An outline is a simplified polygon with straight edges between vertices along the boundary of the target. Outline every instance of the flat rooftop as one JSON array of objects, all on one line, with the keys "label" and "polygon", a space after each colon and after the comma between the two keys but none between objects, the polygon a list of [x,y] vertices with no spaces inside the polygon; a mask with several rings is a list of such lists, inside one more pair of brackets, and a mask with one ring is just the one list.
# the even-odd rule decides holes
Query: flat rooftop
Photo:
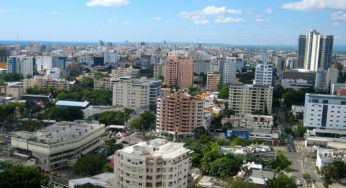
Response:
[{"label": "flat rooftop", "polygon": [[187,153],[191,152],[191,150],[184,148],[184,143],[180,143],[168,142],[167,144],[167,141],[163,139],[155,139],[148,142],[142,142],[135,145],[130,146],[123,149],[120,151],[122,152],[130,154],[139,155],[148,155],[156,157],[169,158],[174,158],[182,154],[183,153]]},{"label": "flat rooftop", "polygon": [[95,131],[102,127],[104,127],[104,124],[93,123],[79,122],[70,122],[62,121],[33,132],[21,131],[15,132],[15,133],[14,137],[41,143],[47,144],[51,144],[64,142],[80,137],[90,134],[90,133]]},{"label": "flat rooftop", "polygon": [[86,108],[90,103],[86,101],[82,102],[76,101],[72,101],[60,100],[56,102],[55,105],[58,106],[62,106],[75,107],[79,107]]}]

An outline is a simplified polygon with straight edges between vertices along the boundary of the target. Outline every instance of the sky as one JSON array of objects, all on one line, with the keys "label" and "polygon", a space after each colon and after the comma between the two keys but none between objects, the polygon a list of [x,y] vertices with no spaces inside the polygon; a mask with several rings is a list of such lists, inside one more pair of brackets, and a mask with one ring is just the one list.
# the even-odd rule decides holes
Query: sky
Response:
[{"label": "sky", "polygon": [[312,29],[316,29],[322,34],[334,34],[336,45],[346,45],[346,0],[0,0],[0,40],[16,40],[17,36],[19,40],[46,41],[96,42],[100,40],[116,42],[122,42],[126,40],[133,42],[161,42],[165,40],[169,42],[189,42],[218,43],[238,45],[296,45],[299,34],[306,34]]}]

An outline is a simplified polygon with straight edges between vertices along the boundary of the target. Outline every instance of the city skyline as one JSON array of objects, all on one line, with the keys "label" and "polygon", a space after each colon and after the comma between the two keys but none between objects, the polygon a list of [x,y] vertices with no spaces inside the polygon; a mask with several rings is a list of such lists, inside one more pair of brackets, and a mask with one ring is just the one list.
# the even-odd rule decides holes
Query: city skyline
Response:
[{"label": "city skyline", "polygon": [[336,45],[346,45],[345,25],[346,21],[346,2],[342,0],[294,0],[286,1],[282,0],[246,1],[235,0],[231,2],[224,0],[209,0],[169,1],[162,2],[155,0],[142,1],[136,0],[79,0],[71,2],[66,0],[58,1],[15,1],[0,1],[0,23],[5,26],[0,34],[0,40],[16,40],[18,35],[18,40],[49,41],[62,41],[95,42],[99,40],[110,41],[120,41],[128,40],[132,42],[144,41],[149,42],[157,42],[165,40],[171,42],[187,42],[218,43],[240,45],[283,45],[296,46],[300,34],[304,34],[315,28],[322,33],[334,35]]}]

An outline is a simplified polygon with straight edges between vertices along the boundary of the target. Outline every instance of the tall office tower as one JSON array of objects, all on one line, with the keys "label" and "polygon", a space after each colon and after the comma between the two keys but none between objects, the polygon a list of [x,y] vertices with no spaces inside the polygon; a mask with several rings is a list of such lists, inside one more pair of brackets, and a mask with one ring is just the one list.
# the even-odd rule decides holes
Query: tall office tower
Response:
[{"label": "tall office tower", "polygon": [[175,56],[168,56],[166,61],[166,65],[165,84],[168,85],[176,85],[181,87],[182,88],[187,88],[191,86],[192,85],[193,75],[193,58],[190,57],[186,58],[179,58]]},{"label": "tall office tower", "polygon": [[156,80],[151,80],[149,81],[150,85],[149,101],[150,105],[149,106],[150,110],[155,111],[156,111],[157,104],[157,100],[160,95],[161,91],[161,85],[160,81]]},{"label": "tall office tower", "polygon": [[194,73],[199,74],[203,73],[206,74],[209,72],[210,72],[210,61],[208,60],[194,60]]},{"label": "tall office tower", "polygon": [[66,67],[67,69],[66,62],[67,58],[65,57],[58,57],[56,56],[52,58],[52,68],[60,68],[61,72],[62,72],[63,76],[66,76]]},{"label": "tall office tower", "polygon": [[236,69],[237,63],[236,58],[234,57],[227,57],[225,62],[224,63],[223,68],[221,72],[221,77],[223,85],[224,84],[231,84],[236,82],[236,75],[237,67]]},{"label": "tall office tower", "polygon": [[156,123],[156,131],[159,135],[163,134],[186,135],[192,135],[195,128],[203,126],[203,101],[201,100],[179,91],[179,92],[174,93],[169,96],[158,98],[157,106]]},{"label": "tall office tower", "polygon": [[113,85],[113,106],[121,106],[133,109],[145,109],[149,108],[150,83],[148,81],[144,80],[137,80],[122,79],[115,81]]},{"label": "tall office tower", "polygon": [[255,74],[255,78],[253,82],[253,84],[267,85],[270,86],[272,85],[273,73],[273,64],[269,62],[263,62],[261,61],[257,63],[256,68]]},{"label": "tall office tower", "polygon": [[304,126],[308,128],[329,129],[336,129],[340,130],[341,129],[346,130],[346,115],[345,117],[346,109],[345,107],[346,103],[346,96],[327,95],[317,94],[313,94],[307,93],[305,96],[304,119],[303,122]]},{"label": "tall office tower", "polygon": [[326,85],[327,83],[326,87],[328,90],[331,86],[331,84],[336,83],[337,83],[338,78],[339,74],[339,71],[337,67],[333,66],[331,67],[327,70],[327,76]]},{"label": "tall office tower", "polygon": [[52,68],[52,66],[53,58],[49,56],[37,56],[36,59],[36,68],[38,72],[42,72],[40,71],[45,70],[51,68]]},{"label": "tall office tower", "polygon": [[116,64],[118,61],[118,56],[117,51],[107,51],[109,52],[104,52],[103,56],[104,58],[104,63],[107,64]]},{"label": "tall office tower", "polygon": [[207,90],[210,91],[217,91],[217,87],[220,82],[220,73],[218,72],[211,72],[207,74]]},{"label": "tall office tower", "polygon": [[34,65],[33,61],[33,57],[29,56],[10,56],[8,59],[7,68],[7,72],[10,73],[18,73],[22,74],[25,79],[28,76],[33,76],[33,69]]},{"label": "tall office tower", "polygon": [[326,86],[327,84],[327,71],[322,68],[321,68],[316,71],[315,85],[315,89],[318,90],[327,90]]},{"label": "tall office tower", "polygon": [[191,157],[193,152],[190,150],[185,148],[183,143],[166,142],[160,139],[155,139],[150,141],[136,144],[117,151],[114,156],[114,187],[119,188],[140,188],[138,187],[147,188],[147,187],[154,188],[164,188],[169,187],[180,188],[184,188],[188,187],[188,179],[191,166]]},{"label": "tall office tower", "polygon": [[266,114],[271,114],[272,108],[272,103],[273,87],[269,86],[259,85],[250,85],[232,84],[231,86],[230,84],[229,96],[229,100],[228,102],[230,109],[234,110],[236,114],[253,114],[256,112],[262,112]]},{"label": "tall office tower", "polygon": [[304,63],[304,69],[313,71],[317,71],[319,68],[328,69],[330,66],[332,62],[333,46],[333,41],[334,39],[332,35],[320,35],[320,33],[315,30],[311,30],[309,34],[305,35],[301,35],[299,36],[298,45],[298,66],[301,66],[302,63]]}]

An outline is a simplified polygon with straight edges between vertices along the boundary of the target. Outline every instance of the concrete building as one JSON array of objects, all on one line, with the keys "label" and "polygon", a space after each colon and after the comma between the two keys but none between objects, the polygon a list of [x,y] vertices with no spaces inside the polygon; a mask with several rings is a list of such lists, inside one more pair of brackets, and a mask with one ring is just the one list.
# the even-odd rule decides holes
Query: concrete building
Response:
[{"label": "concrete building", "polygon": [[124,68],[112,69],[111,73],[111,77],[114,79],[117,79],[122,77],[139,78],[140,74],[140,69],[136,69],[131,66],[128,68]]},{"label": "concrete building", "polygon": [[103,53],[104,61],[105,64],[116,64],[118,61],[118,55],[117,51],[107,51],[109,52],[105,52]]},{"label": "concrete building", "polygon": [[33,76],[33,67],[34,69],[33,57],[29,56],[10,56],[8,59],[7,69],[7,73],[18,73],[22,74],[25,79],[28,76]]},{"label": "concrete building", "polygon": [[137,79],[133,80],[127,78],[127,79],[123,78],[118,80],[114,82],[113,87],[113,106],[121,106],[133,109],[149,109],[150,84],[148,80],[139,80]]},{"label": "concrete building", "polygon": [[20,131],[15,133],[11,138],[11,145],[15,150],[14,154],[23,157],[34,157],[37,161],[37,165],[47,170],[51,170],[67,166],[73,166],[77,159],[86,154],[92,151],[104,143],[101,138],[105,131],[105,127],[104,124],[77,122],[67,122],[61,121],[39,130],[32,132]]},{"label": "concrete building", "polygon": [[160,96],[161,89],[161,85],[160,81],[154,80],[149,80],[150,86],[149,100],[150,106],[149,104],[149,109],[153,111],[156,111],[157,104],[157,100]]},{"label": "concrete building", "polygon": [[316,71],[320,68],[327,69],[331,66],[332,61],[333,49],[333,43],[334,37],[331,35],[320,35],[320,33],[316,30],[312,30],[306,35],[300,35],[299,37],[298,48],[298,62],[299,66],[304,65],[304,70]]},{"label": "concrete building", "polygon": [[273,120],[274,120],[273,116],[267,115],[260,115],[246,114],[244,115],[234,115],[229,118],[223,118],[221,122],[224,124],[230,122],[232,125],[232,127],[241,127],[249,129],[264,130],[272,130],[273,126]]},{"label": "concrete building", "polygon": [[102,89],[109,90],[113,91],[113,84],[118,80],[111,78],[105,77],[101,77],[103,78],[97,79],[95,77],[94,82],[94,90]]},{"label": "concrete building", "polygon": [[52,68],[58,68],[60,69],[63,76],[66,76],[67,64],[67,58],[62,56],[58,57],[56,56],[52,58]]},{"label": "concrete building", "polygon": [[58,68],[49,68],[45,70],[45,77],[47,78],[56,79],[60,79],[62,75],[61,70]]},{"label": "concrete building", "polygon": [[194,129],[198,127],[203,126],[203,101],[197,98],[195,98],[189,95],[179,91],[166,97],[162,97],[158,99],[157,105],[156,124],[156,131],[159,135],[163,134],[184,135],[192,135]]},{"label": "concrete building", "polygon": [[313,94],[307,93],[305,97],[304,118],[303,122],[304,126],[310,129],[316,128],[327,129],[331,129],[346,130],[346,96],[327,95],[317,94]]},{"label": "concrete building", "polygon": [[269,62],[267,62],[259,61],[256,66],[255,77],[254,81],[252,82],[255,84],[265,85],[270,86],[272,85],[273,75],[273,64]]},{"label": "concrete building", "polygon": [[317,167],[321,170],[324,166],[332,164],[334,161],[339,160],[345,162],[346,162],[346,150],[342,150],[330,149],[319,148],[317,151],[316,163],[316,167]]},{"label": "concrete building", "polygon": [[106,188],[114,188],[114,174],[109,172],[105,172],[101,174],[100,174],[90,177],[81,178],[77,179],[73,179],[69,180],[69,188],[73,188],[78,185],[81,185],[89,183],[95,186],[100,186]]},{"label": "concrete building", "polygon": [[168,56],[166,60],[166,65],[165,84],[168,85],[176,85],[181,87],[182,88],[187,88],[191,86],[192,85],[193,75],[193,58],[190,57],[186,58],[179,58],[176,56]]},{"label": "concrete building", "polygon": [[37,76],[36,76],[33,78],[24,79],[23,82],[24,92],[26,92],[27,88],[30,88],[37,87],[40,89],[44,89],[53,88],[59,90],[65,89],[69,89],[70,87],[70,85],[68,81],[64,79],[56,79],[48,78]]},{"label": "concrete building", "polygon": [[249,160],[262,160],[266,161],[271,160],[275,160],[276,158],[276,152],[272,150],[270,146],[262,145],[257,145],[251,144],[253,145],[243,147],[241,146],[232,146],[234,147],[228,146],[220,146],[218,151],[224,154],[231,153],[237,155],[241,155],[246,156],[246,159]]},{"label": "concrete building", "polygon": [[220,82],[220,73],[218,72],[211,72],[207,74],[207,90],[210,91],[217,91],[218,89],[218,85]]},{"label": "concrete building", "polygon": [[163,62],[163,64],[155,64],[154,67],[154,78],[164,77],[166,73],[166,66]]},{"label": "concrete building", "polygon": [[281,85],[285,88],[291,88],[297,90],[303,88],[305,88],[314,87],[315,83],[316,76],[316,72],[311,71],[307,71],[300,69],[297,70],[285,71],[280,74],[281,81]]},{"label": "concrete building", "polygon": [[259,130],[249,129],[238,127],[239,128],[234,128],[231,130],[227,130],[226,133],[226,137],[225,137],[227,140],[233,136],[234,136],[245,139],[246,140],[261,140],[266,142],[269,144],[274,145],[278,145],[279,143],[280,136],[279,132],[276,132],[268,130]]},{"label": "concrete building", "polygon": [[232,84],[231,86],[230,84],[229,97],[228,103],[230,109],[234,110],[236,114],[253,114],[256,112],[254,111],[259,111],[263,112],[267,114],[271,114],[272,108],[272,101],[273,89],[271,86],[255,85],[251,85],[245,84],[247,85],[237,84]]},{"label": "concrete building", "polygon": [[194,73],[199,74],[203,73],[206,74],[210,72],[210,61],[208,60],[194,60]]},{"label": "concrete building", "polygon": [[223,70],[221,72],[221,79],[223,84],[232,84],[236,82],[236,80],[237,62],[235,57],[227,57],[225,63],[223,65]]},{"label": "concrete building", "polygon": [[330,92],[331,95],[336,95],[337,94],[337,90],[340,88],[346,88],[346,83],[331,83]]},{"label": "concrete building", "polygon": [[141,187],[164,188],[169,187],[182,188],[186,188],[188,183],[188,176],[191,166],[191,159],[192,151],[183,147],[184,143],[176,143],[170,142],[166,143],[164,140],[157,139],[147,142],[142,142],[125,148],[120,150],[116,151],[114,159],[114,175],[115,187],[120,188],[136,188]]},{"label": "concrete building", "polygon": [[321,68],[316,71],[315,87],[313,87],[317,90],[327,90],[326,85],[327,87],[327,71],[322,68]]},{"label": "concrete building", "polygon": [[7,81],[6,86],[0,86],[0,96],[8,97],[12,97],[16,100],[21,100],[21,98],[24,93],[23,83],[21,82],[8,82]]},{"label": "concrete building", "polygon": [[52,68],[52,64],[53,58],[50,56],[37,56],[35,57],[36,63],[36,68],[37,72],[41,72],[43,70],[47,69]]},{"label": "concrete building", "polygon": [[338,68],[337,68],[334,66],[330,67],[327,71],[326,86],[326,87],[328,90],[331,86],[331,84],[336,83],[337,83],[338,78],[339,74],[339,72]]}]

